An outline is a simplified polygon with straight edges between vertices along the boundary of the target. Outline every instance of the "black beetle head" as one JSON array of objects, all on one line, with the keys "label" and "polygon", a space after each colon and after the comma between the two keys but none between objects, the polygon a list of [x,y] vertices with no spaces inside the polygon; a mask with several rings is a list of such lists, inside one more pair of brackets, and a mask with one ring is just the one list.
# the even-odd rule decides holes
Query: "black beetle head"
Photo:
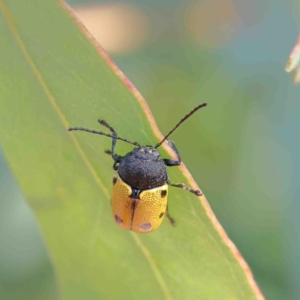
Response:
[{"label": "black beetle head", "polygon": [[118,172],[121,177],[126,183],[130,185],[132,189],[143,190],[149,189],[160,186],[166,183],[168,178],[167,173],[167,168],[164,162],[160,157],[160,153],[152,146],[142,146],[134,149],[130,152],[125,155],[121,160],[118,168]]},{"label": "black beetle head", "polygon": [[132,152],[134,153],[137,158],[143,159],[156,161],[157,160],[160,158],[160,154],[158,150],[156,150],[153,146],[147,145],[145,146],[143,146],[135,148]]}]

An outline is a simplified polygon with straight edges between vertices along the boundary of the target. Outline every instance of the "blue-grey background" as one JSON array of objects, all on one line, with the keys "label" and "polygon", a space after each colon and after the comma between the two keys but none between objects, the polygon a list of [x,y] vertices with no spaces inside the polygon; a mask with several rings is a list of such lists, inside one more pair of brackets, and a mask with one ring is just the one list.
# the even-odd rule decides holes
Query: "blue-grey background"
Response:
[{"label": "blue-grey background", "polygon": [[[300,87],[292,84],[291,76],[284,72],[286,61],[299,33],[300,1],[222,0],[190,1],[169,0],[159,1],[96,1],[90,9],[76,5],[89,2],[70,0],[69,4],[74,5],[83,22],[93,19],[91,31],[113,58],[121,69],[145,97],[162,132],[166,133],[182,116],[198,103],[208,102],[209,106],[179,129],[172,137],[180,150],[185,163],[204,192],[217,217],[250,266],[259,285],[267,299],[300,299],[300,233],[299,175],[300,171]],[[0,299],[55,299],[54,278],[41,237],[38,225],[21,194],[2,153],[0,153]],[[213,114],[214,122],[209,121]],[[200,118],[202,128],[198,126]]]}]

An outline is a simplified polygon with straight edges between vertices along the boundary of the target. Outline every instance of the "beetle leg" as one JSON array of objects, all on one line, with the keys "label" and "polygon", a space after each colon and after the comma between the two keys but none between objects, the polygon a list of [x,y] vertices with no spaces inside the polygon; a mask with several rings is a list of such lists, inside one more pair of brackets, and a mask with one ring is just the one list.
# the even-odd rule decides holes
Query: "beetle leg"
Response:
[{"label": "beetle leg", "polygon": [[118,171],[118,167],[119,163],[117,162],[115,162],[113,166],[113,169],[116,171]]},{"label": "beetle leg", "polygon": [[181,157],[177,148],[178,147],[176,147],[174,142],[170,140],[167,140],[167,142],[172,149],[176,154],[178,160],[181,164]]},{"label": "beetle leg", "polygon": [[112,137],[112,142],[111,155],[115,162],[118,160],[119,156],[114,153],[116,145],[118,135],[117,137],[117,135],[116,131],[104,120],[99,119],[98,122],[102,125],[109,129],[112,133],[113,139]]},{"label": "beetle leg", "polygon": [[[115,154],[114,155],[114,162],[113,169],[117,171],[118,170],[118,166],[122,158],[122,156]],[[105,150],[105,153],[109,155],[112,155],[112,152],[109,150]]]},{"label": "beetle leg", "polygon": [[203,194],[201,190],[196,190],[192,189],[189,187],[182,183],[174,184],[169,181],[168,182],[167,181],[168,185],[175,187],[178,187],[186,190],[196,195],[197,196],[202,196]]},{"label": "beetle leg", "polygon": [[[120,162],[120,159],[123,157],[117,154],[114,154],[115,160],[115,161]],[[105,150],[104,152],[109,155],[112,155],[112,151],[110,150]]]},{"label": "beetle leg", "polygon": [[178,150],[175,145],[173,141],[169,140],[166,140],[166,141],[175,153],[177,157],[178,160],[164,159],[163,160],[165,164],[165,165],[170,166],[177,166],[181,164],[181,157]]},{"label": "beetle leg", "polygon": [[170,222],[172,226],[175,226],[176,223],[174,219],[170,216],[168,208],[168,207],[167,205],[166,214],[166,215]]},{"label": "beetle leg", "polygon": [[168,159],[163,159],[164,162],[166,166],[170,167],[173,166],[178,166],[182,163],[180,161],[176,161]]}]

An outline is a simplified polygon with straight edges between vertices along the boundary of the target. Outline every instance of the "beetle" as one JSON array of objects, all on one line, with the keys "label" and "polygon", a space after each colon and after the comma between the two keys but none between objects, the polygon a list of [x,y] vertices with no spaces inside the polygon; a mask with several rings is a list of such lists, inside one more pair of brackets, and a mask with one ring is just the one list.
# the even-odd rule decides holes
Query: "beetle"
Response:
[{"label": "beetle", "polygon": [[[153,231],[159,227],[165,214],[173,226],[176,222],[169,214],[167,202],[168,190],[168,186],[178,187],[186,190],[198,196],[202,195],[201,190],[195,190],[182,183],[171,183],[168,174],[167,167],[178,166],[181,164],[181,157],[173,141],[167,139],[181,124],[199,109],[206,106],[208,103],[202,103],[196,107],[176,124],[176,125],[157,145],[153,146],[147,145],[143,146],[136,142],[132,142],[124,138],[119,137],[116,131],[105,121],[99,118],[98,122],[112,133],[110,134],[99,131],[81,127],[72,127],[67,130],[72,131],[84,131],[90,133],[102,135],[112,138],[112,144],[111,149],[104,152],[110,155],[114,161],[113,168],[116,172],[113,178],[112,195],[111,201],[112,211],[115,221],[122,228],[135,231],[141,233],[147,233]],[[166,159],[162,159],[157,149],[165,140],[176,154],[178,160]],[[133,150],[122,156],[115,153],[117,139],[136,146]]]}]

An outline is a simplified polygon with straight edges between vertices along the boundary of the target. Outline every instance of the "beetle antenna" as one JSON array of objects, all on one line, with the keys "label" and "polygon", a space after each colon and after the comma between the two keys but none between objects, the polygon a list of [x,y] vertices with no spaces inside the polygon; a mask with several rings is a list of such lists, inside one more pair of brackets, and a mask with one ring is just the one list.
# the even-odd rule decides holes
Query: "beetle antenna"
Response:
[{"label": "beetle antenna", "polygon": [[197,106],[183,118],[179,121],[176,125],[163,139],[163,140],[156,145],[155,148],[158,148],[172,133],[186,120],[195,113],[195,112],[204,107],[207,106],[207,103],[203,103]]},{"label": "beetle antenna", "polygon": [[102,135],[108,137],[117,139],[133,145],[140,147],[140,146],[141,145],[136,142],[132,142],[124,138],[114,136],[103,132],[90,129],[81,127],[71,127],[73,128],[68,128],[68,131],[84,131],[90,133]]}]

